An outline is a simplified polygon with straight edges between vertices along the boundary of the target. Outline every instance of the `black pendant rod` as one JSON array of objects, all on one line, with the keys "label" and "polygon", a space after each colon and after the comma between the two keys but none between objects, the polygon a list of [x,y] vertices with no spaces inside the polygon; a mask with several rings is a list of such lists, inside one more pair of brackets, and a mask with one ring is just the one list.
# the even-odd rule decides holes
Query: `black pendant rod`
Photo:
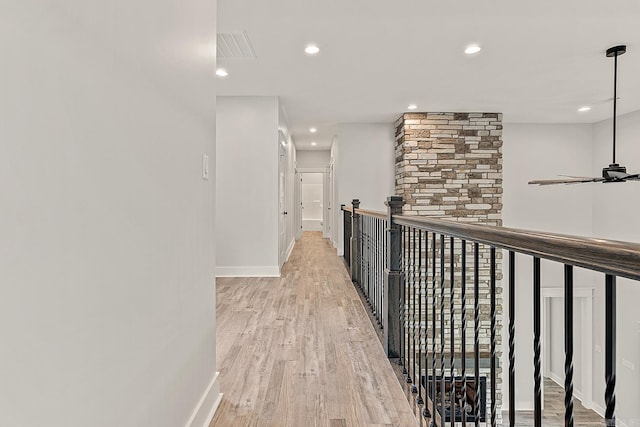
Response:
[{"label": "black pendant rod", "polygon": [[617,59],[618,55],[614,55],[614,88],[613,111],[613,164],[617,163],[616,162],[616,128],[617,122],[616,124],[617,110]]},{"label": "black pendant rod", "polygon": [[613,163],[611,164],[616,164],[616,145],[617,107],[617,60],[618,56],[624,54],[626,51],[626,45],[619,45],[607,49],[606,54],[607,57],[614,57],[614,85],[613,108]]}]

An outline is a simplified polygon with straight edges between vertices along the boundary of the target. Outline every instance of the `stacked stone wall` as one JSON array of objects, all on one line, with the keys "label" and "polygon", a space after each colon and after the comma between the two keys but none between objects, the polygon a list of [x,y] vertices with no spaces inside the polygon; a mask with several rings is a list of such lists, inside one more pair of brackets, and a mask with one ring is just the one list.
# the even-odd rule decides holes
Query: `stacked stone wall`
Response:
[{"label": "stacked stone wall", "polygon": [[[395,160],[395,181],[396,195],[402,196],[405,202],[403,215],[426,216],[464,222],[473,222],[498,226],[502,226],[502,113],[406,113],[396,121]],[[480,353],[486,367],[489,363],[490,349],[490,248],[480,244],[479,258],[480,294]],[[469,358],[473,356],[473,246],[469,242],[467,247],[466,302],[466,350]],[[454,283],[455,353],[461,352],[461,263],[458,249],[455,256]],[[501,272],[501,251],[496,252],[497,289],[497,356],[499,364],[501,350],[501,327],[502,299]],[[422,353],[429,354],[431,349],[430,337],[434,326],[438,338],[440,333],[440,324],[431,325],[429,321],[423,321],[420,329]],[[445,278],[445,334],[448,343],[450,333],[450,280],[447,272]],[[418,280],[419,294],[430,311],[434,293],[431,285]],[[498,393],[496,402],[499,409],[502,401],[501,384],[502,367],[498,365],[497,379]],[[481,374],[487,376],[487,403],[490,407],[490,370],[482,367]],[[412,272],[406,276],[407,293],[417,284]],[[446,238],[445,263],[449,269],[449,238]],[[436,307],[440,307],[440,280],[435,293]],[[424,275],[433,273],[427,265]],[[411,307],[406,306],[407,313],[415,312]],[[461,242],[456,239],[456,244],[459,249]],[[439,255],[439,240],[437,240],[437,252]],[[459,365],[455,375],[460,375]],[[438,257],[436,263],[437,267],[440,262]],[[447,348],[447,361],[450,352]]]}]

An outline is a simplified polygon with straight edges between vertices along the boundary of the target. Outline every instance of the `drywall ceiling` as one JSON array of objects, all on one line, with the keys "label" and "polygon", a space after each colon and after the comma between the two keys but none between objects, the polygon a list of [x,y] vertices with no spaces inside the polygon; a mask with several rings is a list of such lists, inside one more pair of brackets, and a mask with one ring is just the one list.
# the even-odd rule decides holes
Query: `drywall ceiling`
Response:
[{"label": "drywall ceiling", "polygon": [[[318,149],[326,149],[336,124],[347,122],[392,122],[412,103],[418,104],[418,111],[502,111],[506,122],[533,123],[591,123],[611,117],[613,59],[605,58],[604,51],[615,44],[628,44],[628,51],[619,61],[619,110],[623,113],[640,109],[640,33],[640,0],[486,1],[471,0],[443,1],[413,0],[219,0],[219,32],[246,31],[255,49],[256,59],[219,60],[230,74],[218,83],[218,94],[231,96],[254,95],[279,95],[287,110],[293,135],[299,148],[309,148],[310,141],[318,141]],[[470,43],[478,43],[484,49],[475,56],[464,55],[463,49]],[[307,43],[316,43],[322,51],[314,58],[304,54]],[[576,112],[581,105],[592,105],[589,113]],[[307,130],[313,125],[319,132],[312,136]]]}]

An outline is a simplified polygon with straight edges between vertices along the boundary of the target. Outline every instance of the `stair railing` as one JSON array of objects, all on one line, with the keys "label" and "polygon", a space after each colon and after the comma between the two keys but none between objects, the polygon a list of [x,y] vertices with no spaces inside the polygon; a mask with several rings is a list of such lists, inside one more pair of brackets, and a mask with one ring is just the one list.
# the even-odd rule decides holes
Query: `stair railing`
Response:
[{"label": "stair railing", "polygon": [[[418,404],[423,405],[423,415],[431,419],[431,426],[497,424],[502,416],[498,412],[499,327],[498,318],[502,297],[497,293],[501,279],[501,250],[507,251],[508,321],[508,425],[515,426],[516,419],[515,354],[515,292],[529,292],[533,301],[534,426],[542,427],[541,316],[541,259],[562,264],[564,270],[565,426],[574,426],[573,391],[573,288],[574,266],[603,274],[605,289],[605,425],[615,427],[616,343],[616,277],[640,280],[640,244],[467,223],[433,218],[402,215],[403,198],[391,195],[386,201],[387,213],[359,209],[360,201],[354,200],[351,208],[343,207],[345,231],[344,251],[353,282],[363,294],[383,334],[383,344],[388,357],[397,360]],[[516,253],[533,258],[532,290],[516,285]],[[467,340],[471,338],[473,351],[469,351]]]}]

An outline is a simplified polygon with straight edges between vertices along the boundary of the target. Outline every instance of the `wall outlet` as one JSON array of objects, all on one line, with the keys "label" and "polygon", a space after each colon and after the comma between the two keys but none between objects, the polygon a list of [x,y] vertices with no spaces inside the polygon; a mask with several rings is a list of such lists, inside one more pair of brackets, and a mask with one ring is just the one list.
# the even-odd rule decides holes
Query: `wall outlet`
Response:
[{"label": "wall outlet", "polygon": [[202,178],[206,180],[208,180],[209,176],[209,159],[208,155],[204,154],[203,153],[202,160]]},{"label": "wall outlet", "polygon": [[601,349],[600,345],[595,345],[595,352],[597,353],[601,353]]}]

